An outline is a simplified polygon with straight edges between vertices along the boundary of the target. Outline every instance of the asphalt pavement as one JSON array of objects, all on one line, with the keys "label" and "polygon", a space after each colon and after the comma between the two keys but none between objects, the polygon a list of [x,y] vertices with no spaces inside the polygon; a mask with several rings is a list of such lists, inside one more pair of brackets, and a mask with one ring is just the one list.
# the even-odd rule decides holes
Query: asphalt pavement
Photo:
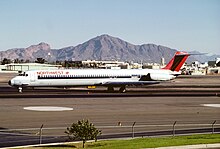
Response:
[{"label": "asphalt pavement", "polygon": [[[214,133],[219,133],[220,116],[220,108],[217,106],[220,105],[220,76],[182,76],[172,81],[150,86],[136,87],[134,86],[128,87],[126,93],[119,93],[117,90],[113,93],[108,93],[104,87],[99,87],[95,89],[79,88],[71,88],[67,89],[57,88],[45,88],[25,89],[22,94],[18,93],[16,88],[12,88],[7,84],[7,80],[14,75],[9,75],[5,79],[1,77],[0,86],[0,147],[5,147],[21,145],[35,144],[39,144],[39,127],[44,124],[42,143],[63,142],[67,141],[67,137],[64,133],[65,129],[78,120],[84,119],[88,119],[103,131],[101,138],[105,139],[112,138],[133,137],[131,126],[135,121],[134,137],[165,135],[173,135],[172,125],[176,122],[175,131],[175,135],[197,133],[212,133],[213,130],[212,125],[215,121]],[[32,106],[41,107],[68,107],[74,109],[70,111],[29,111],[24,108]],[[214,107],[204,105],[215,105]],[[118,125],[120,121],[121,126]]]}]

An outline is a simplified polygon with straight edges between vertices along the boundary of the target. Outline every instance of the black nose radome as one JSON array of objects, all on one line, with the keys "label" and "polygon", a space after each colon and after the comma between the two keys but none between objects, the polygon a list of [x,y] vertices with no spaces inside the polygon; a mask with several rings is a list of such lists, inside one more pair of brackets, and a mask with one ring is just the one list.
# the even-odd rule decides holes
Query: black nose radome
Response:
[{"label": "black nose radome", "polygon": [[8,84],[11,85],[11,80],[10,81],[9,79]]}]

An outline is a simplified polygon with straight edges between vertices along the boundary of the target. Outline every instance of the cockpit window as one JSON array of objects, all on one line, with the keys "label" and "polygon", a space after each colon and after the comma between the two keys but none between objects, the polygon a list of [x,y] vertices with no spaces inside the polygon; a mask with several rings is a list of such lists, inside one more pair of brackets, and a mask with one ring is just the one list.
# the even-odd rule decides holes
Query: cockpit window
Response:
[{"label": "cockpit window", "polygon": [[28,76],[28,73],[27,75],[24,71],[24,73],[20,73],[19,76]]}]

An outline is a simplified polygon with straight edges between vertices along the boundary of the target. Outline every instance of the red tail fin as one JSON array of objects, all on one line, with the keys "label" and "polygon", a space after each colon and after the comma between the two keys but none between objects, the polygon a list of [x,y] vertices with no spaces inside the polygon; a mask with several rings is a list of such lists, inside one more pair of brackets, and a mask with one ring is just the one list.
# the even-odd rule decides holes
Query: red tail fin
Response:
[{"label": "red tail fin", "polygon": [[182,66],[190,54],[189,54],[185,52],[178,52],[180,51],[176,52],[174,56],[170,61],[163,69],[167,69],[173,71],[179,71]]}]

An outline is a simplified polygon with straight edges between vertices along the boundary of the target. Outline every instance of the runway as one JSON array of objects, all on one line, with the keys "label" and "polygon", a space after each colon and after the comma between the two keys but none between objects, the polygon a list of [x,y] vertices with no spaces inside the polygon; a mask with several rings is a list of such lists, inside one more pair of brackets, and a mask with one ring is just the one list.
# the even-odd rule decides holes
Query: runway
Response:
[{"label": "runway", "polygon": [[[0,139],[0,147],[21,144],[25,142],[24,140],[32,140],[25,143],[28,144],[37,143],[39,138],[38,133],[42,123],[44,126],[43,135],[44,143],[48,142],[65,141],[66,138],[64,133],[65,129],[78,120],[85,119],[89,119],[97,127],[102,130],[102,134],[103,138],[110,138],[126,136],[127,137],[131,136],[131,127],[135,121],[135,136],[149,136],[163,133],[168,135],[172,135],[172,130],[174,122],[176,122],[176,133],[185,132],[189,133],[196,132],[211,132],[212,123],[215,122],[215,131],[219,133],[220,116],[220,109],[218,106],[220,102],[220,76],[215,76],[187,77],[183,76],[174,81],[152,86],[136,87],[128,87],[128,91],[124,94],[116,92],[112,93],[107,93],[104,88],[91,89],[81,88],[61,89],[53,88],[45,88],[27,89],[21,94],[14,88],[9,87],[3,80],[0,84]],[[69,108],[72,110],[60,111],[38,111],[30,110],[26,107],[50,108],[52,109],[62,107]],[[207,104],[216,105],[216,106],[204,106]],[[120,121],[121,126],[118,125]]]}]

